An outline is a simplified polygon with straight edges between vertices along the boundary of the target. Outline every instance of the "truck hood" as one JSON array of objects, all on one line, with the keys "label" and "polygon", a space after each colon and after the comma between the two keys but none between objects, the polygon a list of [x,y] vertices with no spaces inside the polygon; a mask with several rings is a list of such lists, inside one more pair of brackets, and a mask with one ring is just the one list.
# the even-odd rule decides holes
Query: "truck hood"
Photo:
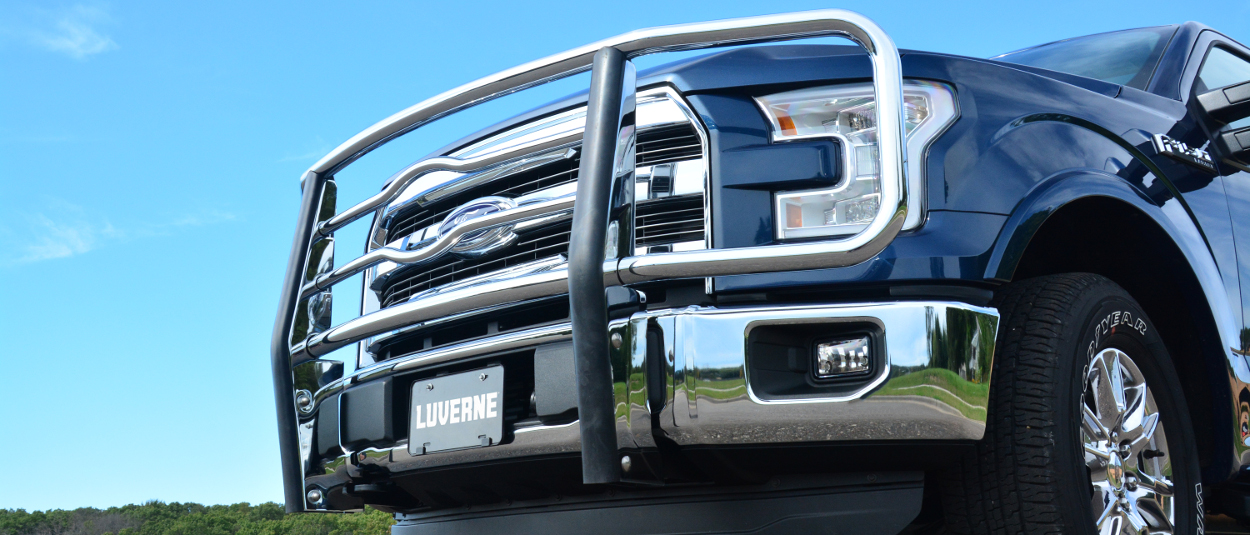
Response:
[{"label": "truck hood", "polygon": [[[759,94],[790,89],[794,86],[816,83],[842,83],[872,81],[872,66],[866,54],[859,46],[827,45],[768,45],[746,47],[702,55],[677,61],[640,72],[636,81],[639,88],[665,84],[673,86],[684,94],[713,93],[736,93]],[[942,72],[959,71],[953,66],[960,62],[976,62],[1031,73],[1113,97],[1119,94],[1121,86],[1089,78],[999,61],[912,50],[900,50],[904,76],[908,76],[909,71]],[[559,111],[582,105],[588,101],[587,92],[580,92],[507,119],[469,135],[432,152],[429,156],[444,155],[495,132]],[[959,80],[949,76],[936,80],[953,84],[992,83],[992,80]]]}]

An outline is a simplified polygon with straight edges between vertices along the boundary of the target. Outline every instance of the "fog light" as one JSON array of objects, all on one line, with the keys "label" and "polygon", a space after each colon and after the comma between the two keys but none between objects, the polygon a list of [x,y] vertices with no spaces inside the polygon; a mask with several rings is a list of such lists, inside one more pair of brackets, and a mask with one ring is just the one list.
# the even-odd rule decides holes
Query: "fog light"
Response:
[{"label": "fog light", "polygon": [[828,379],[867,374],[872,370],[871,339],[867,335],[849,338],[842,338],[819,342],[815,346],[815,376],[819,379]]}]

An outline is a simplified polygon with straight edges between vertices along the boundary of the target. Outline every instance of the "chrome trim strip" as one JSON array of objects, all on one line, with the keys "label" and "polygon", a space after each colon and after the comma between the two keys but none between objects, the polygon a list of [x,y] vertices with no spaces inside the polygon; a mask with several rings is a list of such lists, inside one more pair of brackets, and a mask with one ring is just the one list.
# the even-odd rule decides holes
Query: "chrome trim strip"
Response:
[{"label": "chrome trim strip", "polygon": [[571,339],[571,326],[568,322],[545,326],[468,341],[388,360],[357,370],[350,376],[341,380],[348,384],[359,383],[387,373],[404,371],[420,367],[443,363],[475,356]]},{"label": "chrome trim strip", "polygon": [[432,184],[422,184],[422,180],[417,180],[401,191],[391,203],[387,205],[386,210],[388,217],[400,208],[412,202],[423,206],[476,186],[562,160],[570,159],[576,155],[579,143],[567,148],[529,154],[511,163],[478,172],[465,174],[448,171],[433,172],[421,178],[434,179]]},{"label": "chrome trim strip", "polygon": [[[671,93],[671,98],[677,103],[680,110],[693,125],[700,140],[703,166],[703,196],[704,232],[703,249],[713,249],[713,223],[711,171],[711,149],[707,127],[702,120],[690,107],[688,102],[679,94],[674,89],[666,87]],[[706,295],[714,295],[714,278],[706,277],[704,285]]]},{"label": "chrome trim strip", "polygon": [[575,199],[575,195],[567,195],[549,200],[518,206],[514,208],[492,213],[471,219],[449,229],[446,234],[439,235],[433,242],[417,250],[405,251],[389,248],[375,249],[346,263],[333,271],[317,277],[316,281],[302,289],[306,293],[313,293],[330,286],[383,261],[388,261],[400,264],[415,264],[438,258],[460,243],[465,236],[474,232],[552,215],[572,210]]},{"label": "chrome trim strip", "polygon": [[[388,214],[411,202],[425,205],[476,185],[498,179],[561,159],[572,157],[576,149],[567,149],[562,152],[558,150],[535,154],[512,163],[481,172],[465,174],[448,171],[435,171],[423,176],[404,188],[386,208]],[[461,158],[485,152],[528,150],[538,140],[584,132],[586,105],[577,107],[502,131],[449,154],[446,156]],[[639,92],[637,114],[639,132],[646,128],[694,122],[684,103],[673,88],[662,86]]]},{"label": "chrome trim strip", "polygon": [[873,235],[871,231],[875,225],[849,239],[823,242],[649,254],[644,256],[634,256],[621,259],[618,274],[623,284],[672,279],[723,276],[741,274],[807,270],[850,266],[869,260],[878,254],[896,237],[902,226],[906,211],[905,204],[899,204],[898,208],[886,222],[882,233]]},{"label": "chrome trim strip", "polygon": [[480,341],[468,342],[447,348],[434,350],[395,361],[393,370],[398,372],[425,366],[451,361],[485,352],[491,353],[568,340],[572,337],[571,326],[567,323],[555,325],[502,335]]},{"label": "chrome trim strip", "polygon": [[466,172],[480,171],[526,159],[537,153],[567,149],[581,142],[581,132],[576,132],[559,137],[544,139],[529,145],[520,146],[513,150],[497,152],[469,158],[441,157],[430,158],[413,163],[390,178],[382,191],[366,200],[335,215],[318,226],[318,232],[322,235],[327,235],[393,200],[411,181],[428,172],[439,170]]},{"label": "chrome trim strip", "polygon": [[[303,349],[309,356],[319,356],[369,337],[420,322],[462,312],[482,310],[504,303],[513,303],[562,294],[568,292],[566,264],[562,263],[547,270],[534,272],[508,279],[490,279],[476,285],[433,294],[419,300],[402,303],[347,321],[311,338]],[[614,275],[605,273],[605,278],[615,279]]]},{"label": "chrome trim strip", "polygon": [[431,327],[473,316],[493,313],[506,310],[512,307],[534,304],[538,304],[561,298],[561,296],[553,296],[551,297],[534,299],[526,301],[504,303],[491,307],[454,314],[407,326],[389,332],[369,337],[365,342],[372,345],[368,348],[372,350],[380,349],[375,346],[387,343],[393,338],[399,337],[413,332],[420,329]]}]

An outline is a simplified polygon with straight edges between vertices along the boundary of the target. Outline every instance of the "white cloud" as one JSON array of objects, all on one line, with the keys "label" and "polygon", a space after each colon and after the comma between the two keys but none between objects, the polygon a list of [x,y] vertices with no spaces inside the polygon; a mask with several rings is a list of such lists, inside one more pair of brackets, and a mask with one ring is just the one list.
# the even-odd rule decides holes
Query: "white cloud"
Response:
[{"label": "white cloud", "polygon": [[54,15],[53,29],[32,31],[30,35],[33,43],[50,51],[64,53],[75,59],[82,60],[90,56],[118,48],[117,42],[96,30],[97,25],[108,23],[111,19],[106,11],[97,7],[77,4]]},{"label": "white cloud", "polygon": [[17,247],[16,265],[45,260],[62,259],[67,256],[79,255],[94,249],[107,240],[121,239],[124,235],[106,219],[88,220],[80,207],[63,202],[55,202],[52,210],[55,215],[37,214],[27,217],[27,243]]},{"label": "white cloud", "polygon": [[126,228],[118,228],[107,218],[90,215],[78,205],[52,199],[41,213],[14,214],[20,218],[20,231],[0,226],[0,243],[0,249],[8,253],[7,258],[0,257],[0,265],[26,264],[76,256],[113,244],[144,238],[171,235],[179,228],[198,227],[239,220],[236,214],[217,210],[205,210],[182,214],[165,221]]}]

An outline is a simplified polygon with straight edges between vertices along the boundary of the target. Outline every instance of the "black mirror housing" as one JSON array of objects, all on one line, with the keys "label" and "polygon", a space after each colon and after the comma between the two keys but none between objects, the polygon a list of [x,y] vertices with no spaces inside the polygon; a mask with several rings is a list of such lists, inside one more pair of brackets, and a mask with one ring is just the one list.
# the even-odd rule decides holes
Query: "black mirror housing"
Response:
[{"label": "black mirror housing", "polygon": [[1198,103],[1205,113],[1215,120],[1223,124],[1227,124],[1250,116],[1250,81],[1212,90],[1197,96]]},{"label": "black mirror housing", "polygon": [[1250,159],[1250,127],[1247,127],[1218,134],[1215,139],[1215,144],[1220,151],[1232,158],[1243,161]]}]

